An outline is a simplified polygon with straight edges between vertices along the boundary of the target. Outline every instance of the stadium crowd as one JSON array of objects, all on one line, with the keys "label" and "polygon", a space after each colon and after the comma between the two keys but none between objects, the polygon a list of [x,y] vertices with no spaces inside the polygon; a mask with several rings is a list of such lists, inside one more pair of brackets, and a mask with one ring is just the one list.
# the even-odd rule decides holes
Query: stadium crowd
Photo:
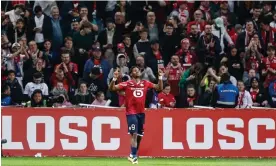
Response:
[{"label": "stadium crowd", "polygon": [[89,1],[1,1],[1,56],[2,106],[17,105],[23,104],[28,107],[45,107],[49,106],[68,107],[79,104],[108,105],[118,107],[124,107],[124,92],[109,92],[108,85],[113,77],[113,72],[118,68],[121,73],[117,83],[130,79],[129,71],[132,66],[138,66],[142,73],[142,79],[154,82],[158,82],[158,71],[162,70],[165,74],[163,78],[164,88],[160,93],[150,89],[147,94],[146,107],[161,107],[178,108],[191,107],[195,105],[208,106],[214,106],[217,100],[216,95],[224,96],[221,102],[228,103],[234,101],[227,96],[232,86],[225,86],[221,88],[230,88],[225,91],[215,88],[221,83],[234,85],[238,90],[238,97],[234,100],[236,108],[259,107],[276,107],[276,58],[275,54],[276,38],[276,21],[275,2],[229,1],[167,1],[163,0],[155,1]]}]

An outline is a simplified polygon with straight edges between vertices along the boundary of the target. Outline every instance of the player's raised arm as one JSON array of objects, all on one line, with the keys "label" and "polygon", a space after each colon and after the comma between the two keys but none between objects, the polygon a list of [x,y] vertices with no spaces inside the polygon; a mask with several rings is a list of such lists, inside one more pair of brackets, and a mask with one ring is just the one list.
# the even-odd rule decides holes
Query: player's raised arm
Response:
[{"label": "player's raised arm", "polygon": [[115,83],[119,75],[119,69],[118,68],[116,69],[115,70],[113,74],[113,78],[110,83],[109,86],[109,90],[112,91],[116,91],[120,90],[120,89],[119,85],[115,85]]},{"label": "player's raised arm", "polygon": [[164,90],[163,89],[163,82],[162,78],[163,80],[163,75],[164,75],[163,71],[159,69],[158,72],[158,84],[154,84],[154,89],[158,91]]}]

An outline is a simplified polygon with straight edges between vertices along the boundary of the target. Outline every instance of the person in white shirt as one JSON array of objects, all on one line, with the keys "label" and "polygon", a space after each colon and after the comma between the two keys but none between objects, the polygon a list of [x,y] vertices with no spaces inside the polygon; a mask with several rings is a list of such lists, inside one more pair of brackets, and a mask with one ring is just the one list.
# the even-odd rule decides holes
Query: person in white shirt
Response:
[{"label": "person in white shirt", "polygon": [[48,86],[44,83],[42,81],[42,74],[39,72],[38,72],[33,75],[33,82],[29,82],[25,87],[24,94],[29,96],[30,98],[31,96],[36,89],[40,89],[41,90],[43,95],[46,96],[48,96]]},{"label": "person in white shirt", "polygon": [[248,108],[252,107],[253,103],[251,96],[249,92],[245,90],[245,86],[243,81],[238,81],[237,85],[239,90],[238,104],[237,104],[236,108]]},{"label": "person in white shirt", "polygon": [[57,4],[55,1],[56,0],[48,0],[46,1],[36,0],[34,4],[34,10],[36,6],[41,6],[43,13],[44,13],[48,16],[51,16],[51,8],[58,5]]},{"label": "person in white shirt", "polygon": [[8,15],[11,22],[14,26],[15,26],[18,19],[22,19],[21,15],[25,12],[24,11],[25,6],[22,4],[16,4],[18,5],[14,6],[14,9],[5,13],[5,15]]}]

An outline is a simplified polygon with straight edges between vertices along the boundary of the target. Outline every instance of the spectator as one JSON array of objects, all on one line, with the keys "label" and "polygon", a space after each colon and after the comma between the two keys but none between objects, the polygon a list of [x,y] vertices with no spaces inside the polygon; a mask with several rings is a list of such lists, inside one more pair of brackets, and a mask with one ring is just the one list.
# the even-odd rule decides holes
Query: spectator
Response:
[{"label": "spectator", "polygon": [[63,43],[64,34],[68,34],[67,29],[69,26],[67,26],[60,16],[59,12],[59,8],[57,6],[53,6],[52,8],[51,6],[51,17],[50,21],[46,22],[43,23],[43,27],[42,27],[44,38],[48,39],[52,41],[53,51],[59,51],[59,50]]},{"label": "spectator", "polygon": [[78,50],[80,55],[84,54],[83,53],[83,52],[88,51],[91,47],[95,40],[95,35],[92,31],[92,27],[90,23],[87,21],[83,21],[82,23],[80,32],[76,32],[73,36],[73,41],[75,49]]},{"label": "spectator", "polygon": [[68,34],[68,36],[73,37],[75,33],[81,32],[80,31],[80,27],[81,29],[80,23],[78,18],[73,18],[71,22],[71,27],[72,27]]},{"label": "spectator", "polygon": [[163,57],[163,51],[162,53],[159,45],[159,41],[155,40],[154,40],[152,41],[151,42],[151,51],[146,57],[145,55],[145,60],[146,66],[150,67],[152,70],[155,76],[159,75],[158,74],[158,71],[159,69],[163,71],[165,70],[164,62]]},{"label": "spectator", "polygon": [[[78,56],[75,54],[75,50],[73,44],[73,39],[70,37],[66,37],[64,40],[65,44],[64,42],[64,48],[63,46],[62,50],[66,50],[69,51],[70,57],[70,58],[72,61],[73,62],[77,63],[78,61],[78,59],[84,59],[80,57],[86,57],[87,60],[87,55],[85,56],[86,51],[84,50],[80,50],[83,51],[84,51],[82,55],[83,56]],[[78,64],[81,66],[84,66],[82,65]]]},{"label": "spectator", "polygon": [[230,25],[231,26],[235,26],[237,22],[237,18],[236,15],[229,10],[229,6],[228,1],[221,1],[220,4],[220,10],[214,14],[214,18],[221,17],[221,16],[225,16],[227,21]]},{"label": "spectator", "polygon": [[262,75],[266,77],[265,81],[264,82],[264,87],[267,88],[272,81],[276,80],[276,64],[275,47],[273,46],[269,46],[267,50],[267,54],[268,56],[262,60],[264,65],[265,65],[265,67],[262,71]]},{"label": "spectator", "polygon": [[151,11],[147,13],[147,23],[146,21],[145,27],[148,31],[149,38],[150,42],[152,40],[159,40],[159,36],[162,29],[158,26],[160,25],[156,23],[156,17],[154,12]]},{"label": "spectator", "polygon": [[259,84],[259,79],[257,77],[253,77],[250,82],[250,86],[251,85],[248,90],[249,91],[253,102],[253,106],[258,107],[263,107],[267,105],[268,103],[266,99],[267,97],[263,88]]},{"label": "spectator", "polygon": [[194,86],[190,84],[190,85],[187,86],[187,90],[186,95],[184,99],[184,107],[194,107],[194,105],[197,105],[198,101],[198,97],[196,93],[195,87]]},{"label": "spectator", "polygon": [[49,22],[49,17],[44,14],[43,14],[41,6],[35,6],[34,11],[35,16],[30,19],[30,21],[28,31],[28,39],[30,40],[34,40],[37,44],[40,49],[44,48],[43,47],[44,41],[44,36],[42,32],[43,31],[42,28],[45,23]]},{"label": "spectator", "polygon": [[163,89],[162,92],[161,91],[158,95],[158,103],[160,104],[161,108],[174,108],[176,103],[175,97],[170,93],[171,87],[169,84],[165,84]]},{"label": "spectator", "polygon": [[150,52],[151,49],[149,40],[148,39],[148,33],[146,29],[142,29],[144,30],[141,30],[139,34],[140,35],[140,39],[135,45],[134,43],[133,51],[134,57],[137,58],[139,56],[147,57]]},{"label": "spectator", "polygon": [[[230,74],[228,70],[228,67],[224,64],[222,64],[219,69],[219,75],[221,76],[226,73],[230,75],[230,82],[235,86],[237,86],[237,79],[231,75]],[[220,81],[221,83],[221,78],[219,79]],[[213,74],[212,76],[214,76]]]},{"label": "spectator", "polygon": [[89,22],[88,9],[87,7],[83,5],[84,6],[80,6],[79,11],[79,17],[81,21],[80,24],[81,27],[83,23],[86,22],[90,23],[91,30],[96,31],[98,31],[98,27],[96,22],[93,22],[96,20],[93,20],[92,24],[90,20]]},{"label": "spectator", "polygon": [[52,8],[56,6],[58,4],[54,1],[37,1],[39,0],[35,1],[34,6],[34,12],[37,6],[40,6],[42,8],[42,12],[46,14],[45,15],[49,16],[49,17],[51,16]]},{"label": "spectator", "polygon": [[16,23],[15,27],[11,27],[7,30],[7,34],[10,42],[11,41],[13,43],[19,41],[22,37],[26,37],[26,30],[27,28],[25,27],[25,23],[23,19],[18,19],[16,22]]},{"label": "spectator", "polygon": [[5,55],[2,54],[3,58],[3,62],[4,60],[7,68],[7,70],[14,70],[16,74],[16,77],[21,86],[22,86],[22,77],[24,73],[23,72],[23,61],[25,58],[25,56],[21,54],[21,52],[23,49],[19,43],[14,43],[12,46],[12,52]]},{"label": "spectator", "polygon": [[[55,66],[55,71],[54,69],[55,73],[58,69],[61,69],[66,75],[70,81],[72,80],[76,80],[78,79],[78,65],[75,63],[71,62],[70,56],[70,52],[67,50],[63,50],[61,54],[61,58],[62,62],[59,64]],[[70,84],[74,87],[76,83],[74,82],[76,81],[71,82],[72,83]],[[72,76],[72,79],[71,78]]]},{"label": "spectator", "polygon": [[237,49],[235,47],[231,47],[233,48],[230,48],[230,52],[228,56],[227,57],[227,64],[229,71],[230,74],[238,80],[241,80],[243,77],[244,70],[241,58],[237,54]]},{"label": "spectator", "polygon": [[267,51],[268,46],[272,45],[273,47],[275,44],[275,37],[273,32],[272,29],[269,24],[270,24],[270,20],[267,19],[269,18],[263,18],[261,22],[261,35],[265,51],[266,49]]},{"label": "spectator", "polygon": [[42,58],[43,56],[43,52],[39,50],[35,41],[31,41],[30,40],[29,45],[27,52],[27,56],[28,60],[24,62],[24,71],[25,71],[34,67],[35,67],[36,62],[38,58]]},{"label": "spectator", "polygon": [[28,96],[29,97],[31,97],[34,91],[38,89],[41,90],[42,95],[47,96],[48,96],[49,92],[48,94],[48,86],[44,83],[42,81],[42,74],[40,73],[34,73],[33,76],[33,81],[28,83],[27,84],[25,87],[24,94]]},{"label": "spectator", "polygon": [[140,38],[140,33],[144,28],[144,24],[143,26],[142,22],[137,22],[134,29],[131,33],[131,40],[133,45],[138,42],[138,41]]},{"label": "spectator", "polygon": [[96,98],[93,102],[92,105],[103,106],[108,106],[110,103],[110,101],[106,101],[105,98],[105,96],[103,92],[99,91],[96,96]]},{"label": "spectator", "polygon": [[246,89],[245,91],[245,86],[243,82],[244,81],[238,81],[238,86],[237,84],[239,91],[238,103],[236,107],[237,108],[251,108],[253,104],[252,99],[250,94]]},{"label": "spectator", "polygon": [[255,69],[250,69],[247,76],[243,78],[243,80],[245,83],[246,89],[249,89],[247,88],[251,86],[250,83],[250,82],[253,77],[257,77],[259,80],[259,74],[256,74],[256,73]]},{"label": "spectator", "polygon": [[207,106],[211,106],[211,103],[214,91],[217,84],[217,82],[214,78],[210,78],[206,84],[205,88],[202,90],[202,94],[200,95],[198,103],[200,104],[198,105]]},{"label": "spectator", "polygon": [[104,85],[107,85],[107,79],[110,69],[110,67],[108,63],[104,58],[102,55],[101,48],[99,47],[95,47],[92,52],[92,57],[88,60],[86,62],[84,66],[83,78],[89,85],[90,75],[92,68],[99,68],[99,76],[98,78],[104,82]]},{"label": "spectator", "polygon": [[269,104],[272,108],[276,108],[276,79],[275,81],[270,83],[269,88],[269,98],[268,96],[269,101],[268,99]]},{"label": "spectator", "polygon": [[73,105],[67,100],[69,100],[67,96],[63,95],[60,95],[60,101],[59,101],[55,103],[53,103],[53,107],[70,107]]},{"label": "spectator", "polygon": [[[132,41],[129,35],[124,35],[123,43],[122,43],[124,46],[124,51],[127,56],[127,63],[129,67],[134,65],[135,63],[135,58],[133,54],[133,50]],[[117,47],[119,50],[118,46]]]},{"label": "spectator", "polygon": [[200,32],[197,25],[195,24],[190,24],[190,32],[185,34],[188,34],[184,36],[186,37],[184,38],[188,38],[190,43],[190,47],[191,51],[195,51],[196,46],[200,36]]},{"label": "spectator", "polygon": [[25,72],[24,76],[23,83],[25,86],[29,81],[30,83],[33,79],[33,75],[38,72],[42,74],[42,79],[45,83],[49,85],[49,79],[50,75],[49,74],[45,68],[45,61],[42,59],[41,58],[37,59],[37,60],[34,68],[30,68],[29,70]]},{"label": "spectator", "polygon": [[214,67],[209,67],[206,73],[202,79],[200,83],[200,87],[204,88],[205,89],[209,87],[210,83],[212,80],[215,81],[215,84],[220,82],[220,78],[221,77],[217,76],[217,73]]},{"label": "spectator", "polygon": [[203,19],[207,21],[208,22],[209,20],[210,22],[212,18],[212,14],[210,8],[211,10],[210,6],[210,2],[208,1],[201,1],[200,4],[199,10],[203,11],[201,12],[204,13]]},{"label": "spectator", "polygon": [[176,47],[179,45],[180,39],[178,34],[174,34],[174,28],[172,24],[166,24],[165,33],[163,37],[160,40],[161,47],[163,52],[163,57],[165,65],[167,65],[169,62],[171,58],[172,54],[176,52]]},{"label": "spectator", "polygon": [[16,74],[15,71],[11,70],[9,70],[8,73],[8,77],[6,81],[5,80],[4,85],[6,85],[10,87],[10,93],[11,91],[10,96],[13,104],[14,103],[20,104],[22,100],[23,94],[23,89],[16,77],[15,78]]},{"label": "spectator", "polygon": [[[118,55],[121,54],[123,54],[124,55],[126,59],[126,63],[128,64],[129,62],[129,58],[126,52],[125,46],[124,43],[118,43],[117,46],[117,55],[116,53],[117,57],[116,55],[116,61],[113,63],[116,63]],[[116,64],[113,66],[118,66]]]},{"label": "spectator", "polygon": [[10,95],[11,95],[11,90],[9,86],[8,85],[4,85],[2,88],[1,101],[1,105],[3,106],[7,106],[12,105],[12,99]]},{"label": "spectator", "polygon": [[45,99],[44,98],[43,92],[39,89],[35,89],[37,90],[34,90],[31,96],[31,101],[27,102],[27,106],[30,107],[47,107],[47,103]]},{"label": "spectator", "polygon": [[105,29],[99,33],[98,40],[104,51],[104,53],[106,56],[110,65],[113,65],[113,62],[115,57],[114,53],[114,49],[119,41],[121,41],[121,37],[117,31],[116,27],[115,26],[114,21],[110,18],[109,17],[106,21],[106,29]]},{"label": "spectator", "polygon": [[191,68],[187,69],[183,74],[181,77],[180,81],[179,82],[179,87],[181,88],[181,92],[183,89],[186,89],[186,87],[188,84],[192,84],[196,86],[194,87],[198,87],[202,78],[202,73],[201,73],[203,69],[203,67],[201,63],[197,63],[193,65],[192,64]]},{"label": "spectator", "polygon": [[187,26],[187,33],[190,33],[191,31],[191,25],[195,25],[197,26],[199,31],[202,32],[204,31],[205,27],[206,23],[207,24],[205,20],[203,18],[203,14],[201,10],[196,10],[194,14],[194,21],[189,22]]},{"label": "spectator", "polygon": [[179,91],[179,87],[178,84],[180,80],[181,76],[183,72],[183,68],[179,61],[179,57],[177,55],[173,55],[171,58],[171,62],[167,65],[166,70],[164,75],[165,79],[166,77],[169,84],[170,84],[172,88],[171,93],[176,99],[177,105],[177,107],[180,101],[179,95],[180,95]]},{"label": "spectator", "polygon": [[226,52],[228,47],[227,44],[229,45],[233,45],[234,44],[232,40],[227,31],[227,27],[224,26],[224,22],[222,17],[219,17],[215,19],[215,23],[216,24],[212,25],[212,34],[216,36],[216,38],[217,36],[220,42],[221,50],[220,54],[222,54]]},{"label": "spectator", "polygon": [[[126,60],[126,56],[123,54],[118,54],[116,62],[117,65],[116,69],[119,69],[120,73],[121,73],[118,79],[118,80],[123,79],[121,78],[125,75],[128,75],[129,73],[129,68],[127,67]],[[114,67],[113,69],[112,67],[108,75],[107,82],[107,84],[108,86],[113,77],[113,74],[115,71]]]},{"label": "spectator", "polygon": [[87,85],[85,82],[83,82],[79,84],[79,88],[76,94],[75,95],[75,104],[81,104],[79,103],[86,104],[91,104],[94,99],[92,95],[88,90]]},{"label": "spectator", "polygon": [[224,73],[221,77],[221,84],[220,84],[216,87],[212,101],[212,105],[213,107],[224,108],[235,108],[237,104],[239,93],[238,88],[234,85],[232,84],[230,80],[230,76],[228,73]]},{"label": "spectator", "polygon": [[260,28],[261,20],[260,18],[262,9],[261,5],[256,5],[253,7],[253,11],[252,18],[255,31],[257,31],[259,34],[261,30]]},{"label": "spectator", "polygon": [[212,29],[211,25],[206,25],[205,28],[204,34],[200,37],[196,48],[197,55],[199,59],[199,62],[204,63],[207,65],[214,65],[216,61],[219,57],[219,55],[221,52],[221,48],[219,38],[212,34]]},{"label": "spectator", "polygon": [[[241,57],[244,57],[245,52],[250,43],[252,38],[253,38],[254,34],[256,34],[254,28],[253,21],[251,20],[247,20],[246,23],[245,31],[239,34],[237,38],[236,45],[237,50],[238,48],[238,55],[239,53]],[[258,38],[260,38],[259,35]]]},{"label": "spectator", "polygon": [[275,34],[276,30],[276,11],[274,11],[272,15],[273,16],[273,20],[270,22],[270,26],[274,34]]},{"label": "spectator", "polygon": [[14,7],[14,9],[5,13],[5,15],[8,15],[9,17],[9,19],[14,26],[15,26],[18,19],[22,19],[23,18],[22,15],[24,15],[25,5],[21,3],[20,4],[16,4]]},{"label": "spectator", "polygon": [[63,95],[67,97],[68,98],[67,90],[65,88],[63,82],[57,82],[55,87],[52,89],[51,94],[52,95],[55,97],[53,98],[58,97],[61,95]]},{"label": "spectator", "polygon": [[136,59],[136,64],[139,69],[141,72],[141,79],[144,80],[150,81],[153,82],[157,79],[156,78],[151,68],[145,65],[145,62],[143,57],[142,56],[138,56]]},{"label": "spectator", "polygon": [[191,64],[195,64],[197,60],[196,56],[193,51],[194,50],[190,50],[190,43],[189,39],[185,38],[181,40],[181,47],[176,53],[177,56],[179,57],[181,65],[183,66],[184,70],[185,70],[190,67],[193,65]]},{"label": "spectator", "polygon": [[51,85],[52,87],[56,87],[59,82],[62,82],[63,84],[63,86],[66,91],[66,92],[70,92],[71,88],[73,88],[75,84],[75,82],[72,76],[68,70],[66,66],[67,65],[63,65],[63,70],[60,69],[60,67],[57,67],[57,68],[53,74],[52,75],[50,81],[51,79]]},{"label": "spectator", "polygon": [[242,32],[242,26],[240,24],[236,24],[235,27],[235,32],[232,36],[231,34],[231,38],[234,43],[235,45],[239,34],[243,33]]}]

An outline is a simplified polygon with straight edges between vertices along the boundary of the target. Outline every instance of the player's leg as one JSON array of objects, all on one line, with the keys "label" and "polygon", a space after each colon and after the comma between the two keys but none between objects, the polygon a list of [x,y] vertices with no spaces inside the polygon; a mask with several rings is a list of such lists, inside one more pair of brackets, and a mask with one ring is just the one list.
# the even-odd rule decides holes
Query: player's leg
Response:
[{"label": "player's leg", "polygon": [[144,130],[145,118],[145,114],[143,113],[141,113],[137,115],[138,119],[138,128],[137,143],[137,152],[140,146],[141,141],[144,134]]},{"label": "player's leg", "polygon": [[130,155],[128,159],[129,159],[129,161],[133,162],[135,158],[136,161],[137,159],[137,135],[138,123],[136,115],[127,115],[128,131],[130,135],[130,139],[131,151]]}]

